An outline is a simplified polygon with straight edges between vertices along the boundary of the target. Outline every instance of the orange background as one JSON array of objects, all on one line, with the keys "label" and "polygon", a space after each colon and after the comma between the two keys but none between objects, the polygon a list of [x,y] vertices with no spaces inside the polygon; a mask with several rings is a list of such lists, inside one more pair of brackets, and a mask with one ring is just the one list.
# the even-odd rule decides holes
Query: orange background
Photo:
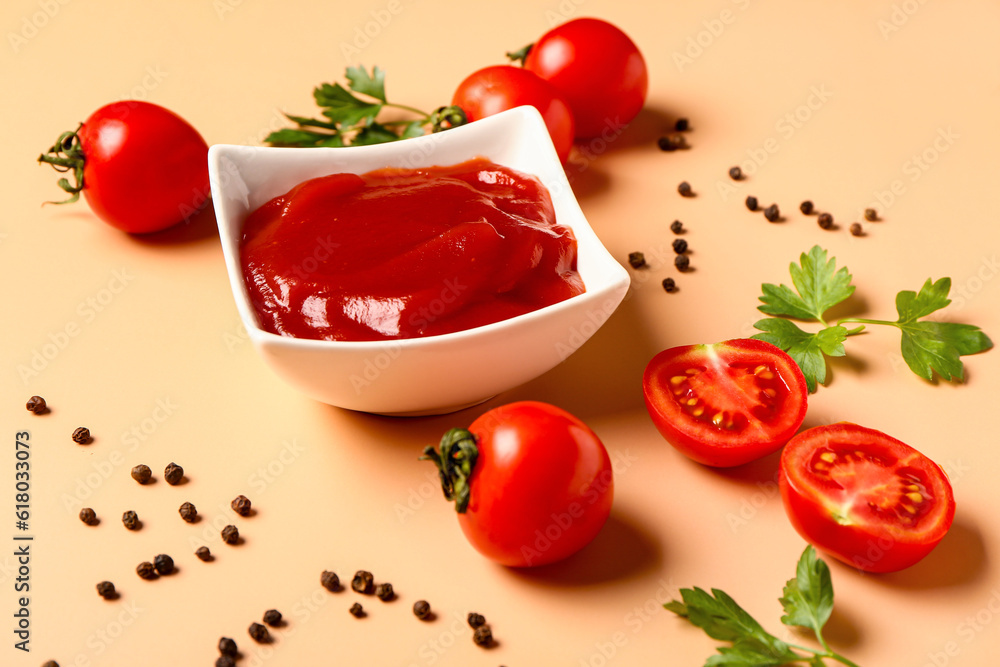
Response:
[{"label": "orange background", "polygon": [[[0,664],[41,665],[212,664],[220,635],[235,637],[248,664],[497,665],[699,665],[716,643],[659,606],[684,586],[722,587],[779,636],[812,644],[781,626],[778,597],[804,545],[786,519],[774,485],[776,457],[730,471],[706,469],[680,456],[655,433],[642,404],[640,378],[647,360],[664,347],[750,335],[761,282],[787,282],[787,264],[817,242],[853,272],[858,291],[844,312],[893,319],[895,292],[950,275],[954,302],[941,316],[978,325],[1000,337],[998,146],[1000,8],[989,2],[764,3],[747,0],[675,3],[583,1],[461,3],[413,0],[341,3],[246,0],[152,3],[9,0],[0,11],[4,143],[0,175],[7,212],[0,220],[2,339],[0,498],[7,521],[0,528]],[[39,207],[59,195],[52,170],[33,164],[39,152],[101,105],[122,98],[145,98],[181,113],[212,143],[254,143],[284,124],[280,111],[312,115],[311,89],[357,62],[386,68],[390,99],[430,109],[446,102],[464,75],[535,39],[553,24],[582,14],[607,18],[633,36],[651,69],[647,109],[620,135],[582,147],[567,169],[587,217],[616,258],[643,250],[651,267],[633,274],[633,290],[605,328],[560,367],[483,405],[441,418],[395,419],[350,413],[302,398],[276,378],[252,350],[236,314],[210,209],[185,227],[147,238],[128,237],[97,221],[84,206]],[[949,470],[959,506],[953,529],[935,552],[907,572],[871,577],[831,562],[837,604],[827,631],[830,644],[862,666],[993,665],[1000,648],[999,484],[995,428],[1000,352],[966,357],[966,384],[926,384],[901,364],[897,332],[882,328],[847,341],[848,357],[831,363],[832,382],[811,398],[807,426],[846,419],[883,430],[918,448]],[[592,546],[564,563],[533,571],[511,571],[487,562],[468,546],[419,451],[452,425],[466,425],[489,407],[520,399],[546,400],[577,414],[601,436],[616,463],[616,499],[610,522]],[[14,438],[23,429],[32,435],[31,654],[15,650]],[[333,568],[344,580],[361,567],[396,585],[396,602],[365,601],[367,619],[347,615],[354,592],[328,593],[318,586],[320,571]],[[245,628],[273,606],[289,619],[268,647],[253,646]],[[474,609],[490,620],[499,645],[488,652],[473,645],[461,618]],[[687,226],[693,271],[674,271],[668,226],[676,218]],[[690,150],[664,154],[655,141],[681,115],[691,119]],[[158,553],[172,554],[180,571],[152,583],[138,579],[133,568]],[[773,225],[742,207],[747,194],[781,205],[786,221]],[[825,232],[796,209],[805,197],[834,214],[840,228]],[[846,227],[873,203],[883,212],[859,239]],[[233,520],[227,504],[239,492],[252,498],[257,514]],[[135,463],[149,464],[160,481],[141,488],[127,474]],[[439,613],[432,623],[416,622],[409,606],[425,597]],[[186,468],[188,483],[171,488],[161,478],[171,460]],[[220,543],[218,527],[237,523],[246,541],[235,548]],[[185,499],[200,508],[202,522],[185,525],[175,511]],[[93,590],[101,579],[114,580],[123,596],[106,603]],[[46,397],[53,410],[36,417],[22,407],[32,393]],[[124,509],[136,510],[145,526],[131,534],[117,520]],[[81,506],[92,506],[103,521],[87,528],[75,517]],[[78,447],[68,436],[79,425],[92,429],[93,444]],[[205,542],[218,557],[199,563],[191,553]],[[733,184],[725,173],[741,163],[749,178]],[[690,181],[698,196],[682,200],[675,187]],[[667,295],[659,282],[670,274],[681,289]]]}]

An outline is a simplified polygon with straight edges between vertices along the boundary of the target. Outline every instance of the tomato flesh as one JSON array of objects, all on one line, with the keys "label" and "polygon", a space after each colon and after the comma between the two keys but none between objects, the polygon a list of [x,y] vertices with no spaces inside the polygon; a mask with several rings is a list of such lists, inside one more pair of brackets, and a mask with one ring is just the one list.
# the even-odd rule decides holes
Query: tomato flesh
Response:
[{"label": "tomato flesh", "polygon": [[789,442],[781,457],[779,484],[786,510],[794,527],[807,541],[845,563],[869,572],[891,572],[909,567],[923,558],[939,543],[952,523],[955,507],[952,490],[945,474],[935,463],[915,449],[881,432],[849,423],[840,423],[807,429]]},{"label": "tomato flesh", "polygon": [[673,446],[692,459],[707,465],[722,467],[740,465],[774,452],[792,437],[803,421],[807,406],[805,378],[793,360],[778,348],[766,342],[749,339],[738,339],[712,345],[693,345],[671,348],[656,355],[647,366],[643,381],[646,406],[656,427]]}]

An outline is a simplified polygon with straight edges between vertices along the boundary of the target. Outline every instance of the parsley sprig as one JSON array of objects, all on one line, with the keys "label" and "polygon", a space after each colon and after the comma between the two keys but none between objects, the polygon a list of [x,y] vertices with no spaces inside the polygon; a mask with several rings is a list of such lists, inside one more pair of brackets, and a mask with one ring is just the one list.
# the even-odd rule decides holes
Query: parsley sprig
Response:
[{"label": "parsley sprig", "polygon": [[[367,145],[399,140],[424,135],[428,127],[435,132],[466,123],[467,119],[462,109],[456,106],[441,107],[430,113],[405,105],[388,102],[385,88],[385,72],[377,66],[369,73],[364,67],[354,66],[346,68],[347,88],[338,83],[324,83],[314,89],[313,94],[323,119],[284,114],[298,127],[281,129],[269,134],[263,141],[273,146],[296,147],[333,147]],[[386,109],[393,109],[415,117],[379,121],[378,117]]]},{"label": "parsley sprig", "polygon": [[[831,324],[824,319],[824,314],[831,308],[849,298],[855,291],[851,275],[845,267],[837,268],[835,259],[828,258],[827,251],[817,246],[801,254],[799,264],[792,263],[789,268],[794,288],[785,285],[763,284],[759,310],[773,316],[756,322],[753,326],[763,332],[752,337],[774,344],[787,352],[798,364],[803,372],[810,392],[815,392],[818,384],[827,384],[826,358],[846,355],[844,343],[848,337],[863,332],[868,324],[892,326],[900,329],[902,357],[910,369],[919,376],[930,381],[936,374],[947,381],[962,381],[965,369],[959,357],[984,351],[992,347],[992,342],[978,327],[966,324],[921,319],[949,305],[950,278],[928,279],[919,292],[901,291],[896,296],[897,321],[848,317]],[[792,321],[818,322],[822,328],[814,332],[805,331]],[[859,325],[848,329],[845,324]]]},{"label": "parsley sprig", "polygon": [[769,633],[729,595],[717,588],[708,592],[700,588],[680,589],[681,601],[672,600],[663,606],[701,628],[711,638],[730,643],[717,648],[718,654],[710,656],[703,667],[773,667],[804,662],[813,667],[824,667],[826,658],[851,667],[860,666],[831,649],[822,635],[822,629],[831,615],[834,595],[829,567],[823,560],[818,558],[812,545],[806,547],[797,564],[796,575],[785,584],[780,602],[785,612],[780,621],[787,626],[806,628],[812,631],[821,647],[817,649],[789,643]]}]

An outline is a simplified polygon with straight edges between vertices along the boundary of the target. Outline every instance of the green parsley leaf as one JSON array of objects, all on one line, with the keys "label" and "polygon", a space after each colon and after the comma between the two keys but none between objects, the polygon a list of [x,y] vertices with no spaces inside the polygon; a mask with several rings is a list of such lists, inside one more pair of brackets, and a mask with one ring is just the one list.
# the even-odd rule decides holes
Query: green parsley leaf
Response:
[{"label": "green parsley leaf", "polygon": [[780,601],[786,613],[780,620],[786,625],[810,628],[819,636],[832,611],[834,594],[829,567],[825,562],[817,557],[815,549],[810,545],[803,553],[797,565],[796,576],[786,583]]},{"label": "green parsley leaf", "polygon": [[377,123],[372,123],[361,129],[353,138],[352,145],[369,145],[388,142],[398,140],[400,137],[384,125]]},{"label": "green parsley leaf", "polygon": [[789,320],[777,318],[766,318],[755,323],[754,327],[764,332],[751,337],[768,342],[787,352],[803,372],[810,393],[816,392],[817,384],[825,385],[827,381],[827,369],[825,356],[842,356],[846,354],[843,344],[848,334],[846,328],[839,326],[826,327],[817,333],[806,332]]},{"label": "green parsley leaf", "polygon": [[386,102],[385,85],[385,72],[377,66],[375,66],[370,76],[363,67],[348,67],[346,70],[346,77],[350,83],[350,87],[354,92],[370,96],[384,103]]},{"label": "green parsley leaf", "polygon": [[763,295],[759,299],[765,304],[757,308],[766,314],[789,317],[807,321],[813,320],[822,322],[825,311],[848,298],[853,294],[855,287],[851,285],[852,277],[845,267],[836,270],[835,259],[827,259],[827,251],[816,245],[809,252],[800,254],[800,264],[792,263],[789,269],[796,292],[784,284],[777,286],[768,283],[762,286]]}]

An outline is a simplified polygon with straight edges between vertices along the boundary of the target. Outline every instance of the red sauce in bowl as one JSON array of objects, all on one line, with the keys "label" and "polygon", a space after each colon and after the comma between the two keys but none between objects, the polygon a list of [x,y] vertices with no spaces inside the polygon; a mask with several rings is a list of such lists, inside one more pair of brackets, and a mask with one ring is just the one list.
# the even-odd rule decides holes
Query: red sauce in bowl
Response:
[{"label": "red sauce in bowl", "polygon": [[549,193],[537,179],[481,158],[451,166],[414,169],[383,169],[360,175],[342,173],[307,180],[252,212],[244,224],[240,253],[245,282],[262,328],[273,333],[307,339],[358,341],[424,337],[469,329],[537,310],[584,292],[584,285],[576,269],[576,241],[570,229],[557,225]]}]

